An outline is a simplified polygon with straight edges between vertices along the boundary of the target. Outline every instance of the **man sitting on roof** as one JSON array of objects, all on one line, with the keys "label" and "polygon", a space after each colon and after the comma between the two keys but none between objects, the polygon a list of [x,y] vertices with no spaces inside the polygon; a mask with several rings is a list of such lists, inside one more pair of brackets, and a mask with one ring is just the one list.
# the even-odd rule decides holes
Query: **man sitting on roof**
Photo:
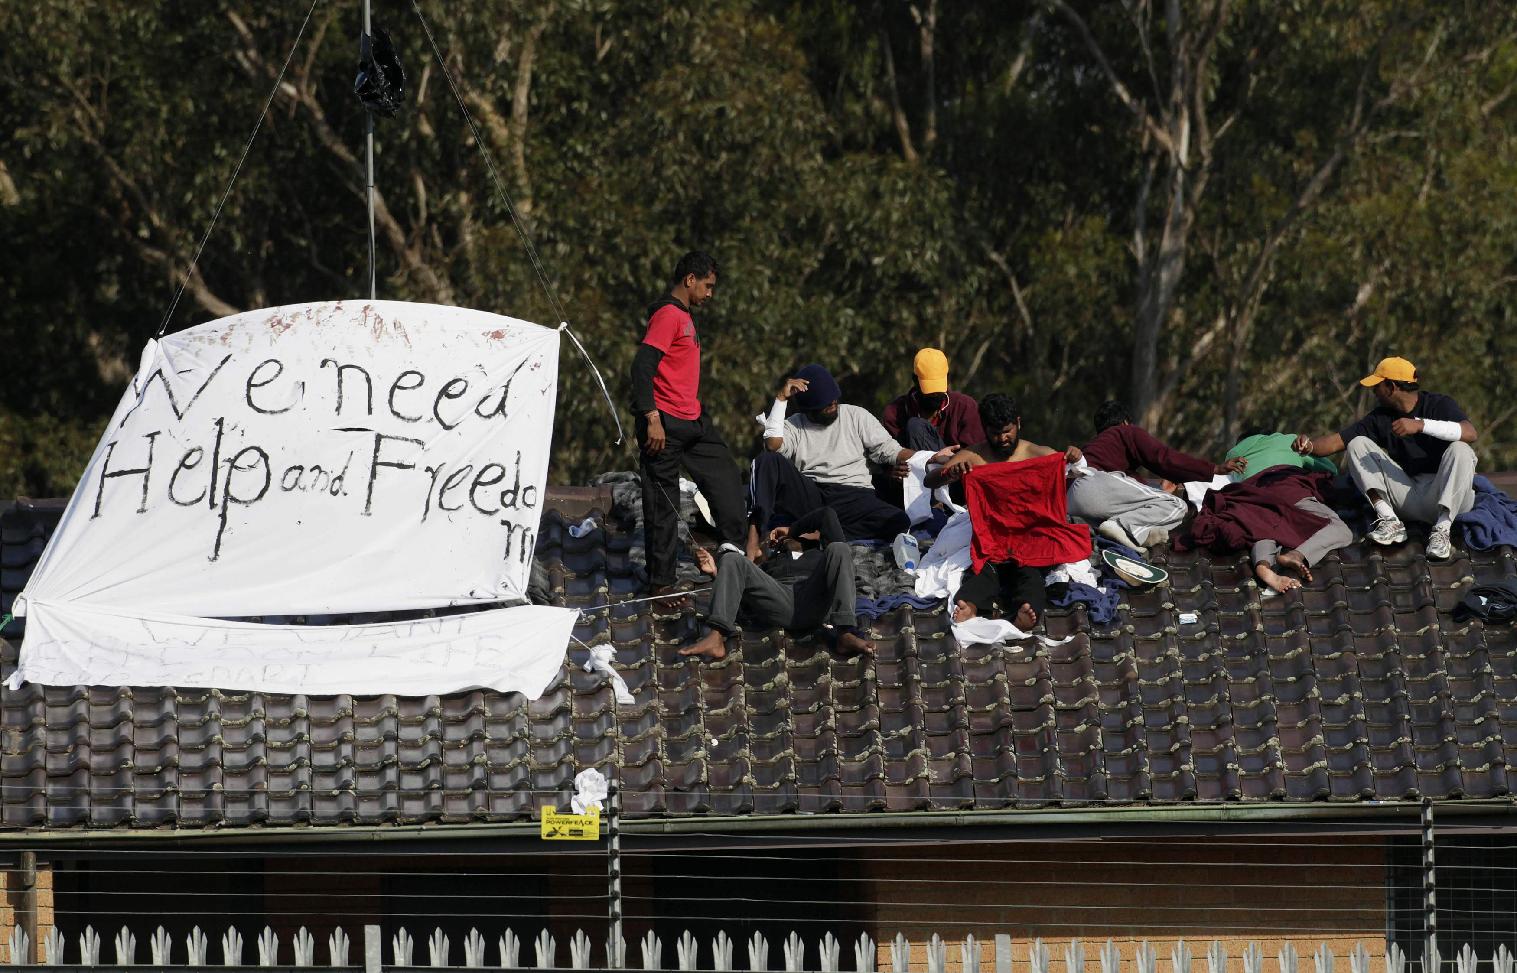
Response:
[{"label": "man sitting on roof", "polygon": [[[821,629],[836,649],[846,654],[873,654],[876,645],[860,633],[855,612],[856,588],[851,545],[845,542],[837,512],[821,506],[789,525],[774,528],[768,535],[774,551],[761,565],[725,546],[714,556],[705,548],[696,549],[696,562],[701,571],[715,578],[710,611],[705,618],[710,630],[701,639],[679,650],[680,655],[720,659],[726,656],[725,638],[735,632],[739,616],[766,629],[781,627],[799,634]],[[816,534],[817,544],[803,549],[789,549],[804,536]]]},{"label": "man sitting on roof", "polygon": [[1477,431],[1457,402],[1447,395],[1420,391],[1418,371],[1410,361],[1396,357],[1384,359],[1360,384],[1372,389],[1377,405],[1372,411],[1339,432],[1313,437],[1301,435],[1295,439],[1295,451],[1310,456],[1328,456],[1346,448],[1346,465],[1352,479],[1373,507],[1377,518],[1368,538],[1378,545],[1398,544],[1408,539],[1403,517],[1432,524],[1426,547],[1427,557],[1439,560],[1450,558],[1452,519],[1470,510],[1474,503],[1473,481],[1477,460],[1470,443],[1476,441]]},{"label": "man sitting on roof", "polygon": [[[880,498],[871,484],[870,462],[891,466],[897,478],[905,475],[912,450],[902,448],[873,415],[859,407],[841,403],[839,385],[821,364],[808,364],[784,382],[765,421],[765,451],[755,459],[750,484],[752,534],[790,524],[805,513],[826,505],[836,511],[846,540],[889,540],[911,526],[905,510]],[[945,449],[938,459],[944,462],[952,453]],[[786,414],[792,404],[797,411],[787,419]]]},{"label": "man sitting on roof", "polygon": [[[1038,568],[1010,560],[986,561],[978,571],[971,565],[954,597],[954,621],[961,623],[997,608],[1024,632],[1035,626],[1047,605],[1044,578]],[[1015,463],[1053,455],[1057,450],[1020,438],[1022,422],[1019,409],[1008,396],[997,393],[985,397],[978,405],[983,429],[988,430],[987,440],[962,448],[945,465],[928,473],[926,484],[931,488],[961,482],[970,470],[993,463]],[[1066,463],[1078,462],[1082,454],[1078,448],[1070,446],[1063,452]],[[1012,502],[1031,503],[1061,498],[1017,497]],[[1089,537],[1084,528],[1078,528],[1085,536],[1085,555],[1089,553]]]},{"label": "man sitting on roof", "polygon": [[934,348],[922,348],[912,361],[915,381],[911,390],[891,401],[884,410],[882,421],[887,431],[900,442],[913,450],[937,452],[947,446],[962,446],[985,441],[976,400],[966,394],[948,389],[949,364],[943,352]]},{"label": "man sitting on roof", "polygon": [[1071,514],[1096,526],[1098,533],[1134,549],[1166,543],[1171,532],[1179,528],[1188,512],[1183,499],[1139,480],[1139,470],[1144,468],[1175,483],[1211,479],[1216,475],[1246,470],[1249,461],[1238,456],[1218,465],[1175,450],[1132,422],[1128,408],[1118,401],[1107,401],[1099,407],[1094,418],[1097,435],[1082,448],[1088,469],[1069,483],[1068,506]]}]

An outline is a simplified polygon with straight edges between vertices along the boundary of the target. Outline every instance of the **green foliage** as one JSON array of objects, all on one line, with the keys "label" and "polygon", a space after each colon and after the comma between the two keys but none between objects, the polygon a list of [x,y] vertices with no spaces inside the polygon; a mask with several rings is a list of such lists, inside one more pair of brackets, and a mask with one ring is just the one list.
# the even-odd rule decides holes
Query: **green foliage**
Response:
[{"label": "green foliage", "polygon": [[[911,353],[929,342],[949,351],[956,385],[977,394],[1004,389],[1023,401],[1033,439],[1056,444],[1084,439],[1096,403],[1129,394],[1136,295],[1135,227],[1158,218],[1156,195],[1141,201],[1147,145],[1080,36],[1044,2],[715,0],[705,3],[481,0],[422,6],[574,328],[601,364],[620,409],[645,308],[684,249],[709,248],[723,265],[716,301],[703,314],[705,403],[740,452],[757,430],[752,421],[784,370],[814,359],[832,367],[850,400],[876,408],[908,385]],[[1338,427],[1366,404],[1352,383],[1381,354],[1404,354],[1424,367],[1430,386],[1457,396],[1481,428],[1482,468],[1517,467],[1517,410],[1510,389],[1517,238],[1516,43],[1504,3],[1235,3],[1220,27],[1207,99],[1212,125],[1223,125],[1173,313],[1159,345],[1176,383],[1158,431],[1190,449],[1221,451],[1229,394],[1234,423],[1316,431]],[[0,66],[0,346],[8,353],[0,395],[0,494],[63,494],[71,488],[145,341],[156,331],[304,15],[306,3],[86,4],[41,0],[0,7],[0,31],[18,40]],[[321,2],[199,265],[203,287],[188,290],[169,323],[174,329],[215,316],[216,301],[239,308],[362,295],[368,282],[361,176],[363,112],[351,95],[357,7]],[[378,182],[397,229],[380,241],[380,295],[469,305],[553,324],[556,319],[424,35],[403,3],[379,17],[399,43],[415,101],[398,119],[378,122]],[[612,447],[613,429],[589,372],[565,345],[552,477],[563,483],[636,463],[631,444]],[[1239,291],[1311,174],[1335,150],[1360,86],[1389,104],[1272,252],[1247,326],[1206,331],[1235,310]],[[1074,2],[1118,75],[1145,98],[1171,66],[1157,39],[1151,69],[1125,7]],[[930,64],[920,23],[934,13]],[[1402,85],[1426,54],[1429,70]]]}]

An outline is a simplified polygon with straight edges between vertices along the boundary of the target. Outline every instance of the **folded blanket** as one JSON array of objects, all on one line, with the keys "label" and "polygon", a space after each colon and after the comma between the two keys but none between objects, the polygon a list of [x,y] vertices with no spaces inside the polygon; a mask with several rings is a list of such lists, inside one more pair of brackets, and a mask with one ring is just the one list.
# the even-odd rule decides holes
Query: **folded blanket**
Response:
[{"label": "folded blanket", "polygon": [[1474,479],[1474,508],[1456,518],[1455,523],[1461,528],[1464,547],[1469,550],[1484,551],[1503,545],[1517,547],[1517,500],[1497,489],[1486,477],[1477,475]]},{"label": "folded blanket", "polygon": [[861,597],[856,598],[856,614],[874,619],[894,611],[904,606],[917,610],[928,610],[941,605],[943,599],[921,597],[911,594],[898,593],[875,599]]}]

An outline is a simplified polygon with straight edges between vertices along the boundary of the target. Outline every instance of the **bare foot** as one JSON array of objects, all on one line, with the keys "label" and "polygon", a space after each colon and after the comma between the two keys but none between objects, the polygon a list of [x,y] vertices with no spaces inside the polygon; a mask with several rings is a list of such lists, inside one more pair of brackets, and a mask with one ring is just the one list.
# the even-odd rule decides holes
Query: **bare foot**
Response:
[{"label": "bare foot", "polygon": [[1261,563],[1255,566],[1256,577],[1270,589],[1282,594],[1288,591],[1297,589],[1301,587],[1301,582],[1295,578],[1276,572],[1266,564]]},{"label": "bare foot", "polygon": [[955,605],[952,618],[955,623],[963,623],[977,616],[978,612],[976,606],[964,600],[958,600]]},{"label": "bare foot", "polygon": [[837,638],[837,649],[841,654],[850,656],[860,654],[873,656],[877,650],[874,642],[861,636],[857,631],[849,630],[844,632]]},{"label": "bare foot", "polygon": [[1311,582],[1313,577],[1305,558],[1296,549],[1277,554],[1276,561],[1278,566],[1294,573],[1307,582]]},{"label": "bare foot", "polygon": [[1036,626],[1038,619],[1036,611],[1028,603],[1023,603],[1019,608],[1013,622],[1018,629],[1025,632],[1030,631]]},{"label": "bare foot", "polygon": [[678,655],[688,657],[698,656],[715,660],[723,659],[726,655],[725,642],[725,636],[719,630],[713,629],[698,641],[678,650]]}]

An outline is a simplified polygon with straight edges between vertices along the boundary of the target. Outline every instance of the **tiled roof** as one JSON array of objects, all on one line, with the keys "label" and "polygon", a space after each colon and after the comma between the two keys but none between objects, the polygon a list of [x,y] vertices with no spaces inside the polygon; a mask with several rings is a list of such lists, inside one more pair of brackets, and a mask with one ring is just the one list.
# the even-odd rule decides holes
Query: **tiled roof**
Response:
[{"label": "tiled roof", "polygon": [[[779,632],[748,632],[724,662],[703,665],[677,658],[675,648],[698,631],[694,616],[658,617],[644,604],[593,611],[575,631],[586,642],[611,640],[636,703],[618,706],[602,678],[579,670],[585,650],[573,645],[563,674],[539,701],[478,691],[443,697],[306,697],[219,690],[31,686],[4,692],[0,755],[0,827],[53,829],[177,828],[444,823],[526,820],[540,801],[564,797],[581,768],[619,763],[628,814],[638,816],[741,815],[1237,802],[1306,802],[1509,796],[1508,758],[1517,757],[1517,630],[1454,622],[1448,612],[1468,582],[1517,578],[1517,560],[1509,547],[1430,565],[1415,541],[1389,552],[1353,546],[1326,558],[1315,583],[1298,595],[1262,600],[1242,558],[1168,553],[1169,584],[1130,595],[1110,628],[1092,630],[1083,609],[1048,613],[1048,634],[1077,636],[1058,647],[956,647],[942,611],[897,610],[873,623],[879,658],[845,660]],[[575,540],[557,508],[544,516],[540,549],[555,601],[582,608],[633,594],[629,535],[599,529]],[[22,502],[0,516],[0,594],[7,611],[56,523],[62,504]],[[3,661],[8,674],[17,650],[7,643]]]}]

